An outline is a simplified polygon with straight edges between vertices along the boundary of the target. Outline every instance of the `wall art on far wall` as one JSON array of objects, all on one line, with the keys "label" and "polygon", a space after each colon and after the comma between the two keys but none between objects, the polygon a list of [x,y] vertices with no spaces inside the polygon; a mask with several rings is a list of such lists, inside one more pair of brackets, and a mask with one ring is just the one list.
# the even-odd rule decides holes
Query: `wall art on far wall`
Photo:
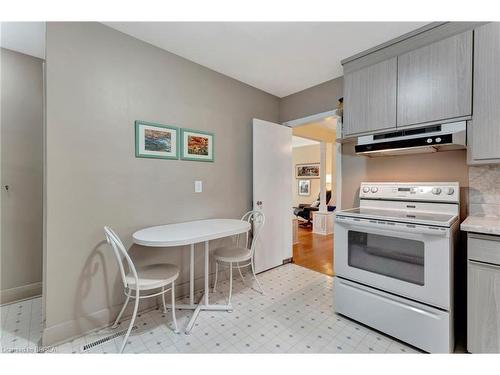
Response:
[{"label": "wall art on far wall", "polygon": [[206,132],[188,129],[181,129],[181,159],[185,160],[200,161],[205,161],[214,162],[214,134]]},{"label": "wall art on far wall", "polygon": [[301,196],[309,196],[310,194],[310,192],[311,180],[307,179],[301,179],[299,180],[298,181],[298,195]]},{"label": "wall art on far wall", "polygon": [[179,159],[179,129],[175,127],[136,120],[135,123],[135,151],[136,157],[149,158],[175,159]]},{"label": "wall art on far wall", "polygon": [[318,163],[313,163],[309,164],[297,164],[296,167],[296,178],[319,178],[320,176],[320,164]]}]

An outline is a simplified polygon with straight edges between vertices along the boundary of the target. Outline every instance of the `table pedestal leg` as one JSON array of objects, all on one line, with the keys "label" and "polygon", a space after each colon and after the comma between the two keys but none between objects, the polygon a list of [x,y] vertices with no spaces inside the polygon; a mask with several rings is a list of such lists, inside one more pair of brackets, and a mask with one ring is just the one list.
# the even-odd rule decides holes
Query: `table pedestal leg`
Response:
[{"label": "table pedestal leg", "polygon": [[194,305],[194,245],[191,245],[190,284],[190,305],[181,305],[175,306],[181,309],[183,308],[188,309],[194,309],[193,314],[185,329],[186,334],[190,333],[195,323],[198,316],[201,311],[232,311],[232,307],[230,304],[226,305],[209,305],[209,279],[210,275],[209,258],[209,242],[205,241],[205,250],[204,269],[205,273],[204,278],[204,287],[205,291],[198,303],[198,305]]},{"label": "table pedestal leg", "polygon": [[210,278],[209,271],[209,241],[205,241],[205,296],[204,303],[205,305],[209,305],[209,276]]},{"label": "table pedestal leg", "polygon": [[199,303],[193,312],[193,314],[191,318],[186,327],[185,332],[186,334],[190,334],[191,331],[197,318],[197,317],[203,306],[202,302],[204,297],[203,295],[202,297],[199,302]]},{"label": "table pedestal leg", "polygon": [[190,305],[194,305],[194,244],[191,244],[190,247]]}]

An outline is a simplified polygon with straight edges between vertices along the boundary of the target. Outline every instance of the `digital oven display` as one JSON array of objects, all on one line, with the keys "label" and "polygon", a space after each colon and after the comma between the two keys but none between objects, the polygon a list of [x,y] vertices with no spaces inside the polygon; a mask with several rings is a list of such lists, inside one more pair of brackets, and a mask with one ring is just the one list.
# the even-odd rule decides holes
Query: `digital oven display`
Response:
[{"label": "digital oven display", "polygon": [[412,191],[412,189],[408,187],[399,187],[398,190],[398,192],[408,192]]}]

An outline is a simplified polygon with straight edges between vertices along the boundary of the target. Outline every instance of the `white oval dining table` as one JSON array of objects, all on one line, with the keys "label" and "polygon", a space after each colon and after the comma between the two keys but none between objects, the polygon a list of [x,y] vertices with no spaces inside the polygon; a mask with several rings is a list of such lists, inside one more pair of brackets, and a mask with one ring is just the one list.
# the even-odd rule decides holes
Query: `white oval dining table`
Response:
[{"label": "white oval dining table", "polygon": [[[189,304],[176,304],[176,308],[194,310],[193,314],[184,331],[189,334],[195,322],[200,311],[205,310],[232,311],[232,305],[209,304],[209,278],[210,274],[209,263],[209,241],[221,238],[245,233],[250,230],[250,223],[237,219],[207,219],[163,225],[146,228],[138,231],[133,234],[133,242],[139,245],[151,247],[170,247],[190,245],[190,299]],[[194,301],[194,254],[195,244],[205,242],[204,271],[204,295],[196,305]]]}]

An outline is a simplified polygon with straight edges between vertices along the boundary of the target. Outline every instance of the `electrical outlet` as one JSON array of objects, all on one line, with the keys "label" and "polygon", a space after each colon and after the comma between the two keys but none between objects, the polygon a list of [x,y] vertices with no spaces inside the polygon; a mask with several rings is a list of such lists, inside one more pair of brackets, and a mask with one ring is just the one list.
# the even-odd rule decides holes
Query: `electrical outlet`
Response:
[{"label": "electrical outlet", "polygon": [[195,193],[201,193],[203,189],[202,181],[195,181]]}]

